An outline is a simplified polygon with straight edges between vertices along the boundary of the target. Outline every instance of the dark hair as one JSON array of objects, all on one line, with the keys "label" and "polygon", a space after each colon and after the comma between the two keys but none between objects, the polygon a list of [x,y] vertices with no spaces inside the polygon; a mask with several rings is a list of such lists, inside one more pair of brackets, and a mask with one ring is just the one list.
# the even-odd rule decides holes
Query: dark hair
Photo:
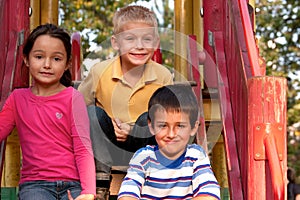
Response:
[{"label": "dark hair", "polygon": [[170,111],[183,112],[189,114],[190,123],[192,127],[193,127],[198,119],[199,115],[199,106],[194,92],[189,84],[176,84],[172,85],[164,86],[155,91],[149,101],[148,106],[148,120],[150,120],[153,127],[153,121],[155,112],[160,109],[165,109],[166,111]]},{"label": "dark hair", "polygon": [[[56,25],[47,23],[47,24],[37,26],[30,34],[27,39],[24,46],[23,51],[23,56],[28,59],[31,50],[37,38],[42,35],[48,35],[54,38],[60,39],[63,43],[67,54],[67,62],[70,62],[71,58],[71,54],[72,48],[70,35],[64,29],[60,28]],[[67,87],[72,85],[72,79],[70,69],[67,69],[64,73],[59,82]]]}]

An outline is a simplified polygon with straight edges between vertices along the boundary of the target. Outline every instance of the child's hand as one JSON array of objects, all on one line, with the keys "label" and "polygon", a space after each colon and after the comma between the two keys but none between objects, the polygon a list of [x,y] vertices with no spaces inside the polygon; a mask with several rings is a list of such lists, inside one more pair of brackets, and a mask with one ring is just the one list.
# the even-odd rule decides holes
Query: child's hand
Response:
[{"label": "child's hand", "polygon": [[[93,194],[82,194],[78,196],[75,200],[94,200],[95,199]],[[71,197],[71,193],[69,189],[67,192],[68,192],[68,199],[70,200],[74,200],[72,196]]]},{"label": "child's hand", "polygon": [[117,141],[122,142],[126,141],[130,131],[130,125],[126,124],[128,123],[122,123],[119,119],[115,118],[117,119],[113,119],[112,121],[114,128],[117,140]]}]

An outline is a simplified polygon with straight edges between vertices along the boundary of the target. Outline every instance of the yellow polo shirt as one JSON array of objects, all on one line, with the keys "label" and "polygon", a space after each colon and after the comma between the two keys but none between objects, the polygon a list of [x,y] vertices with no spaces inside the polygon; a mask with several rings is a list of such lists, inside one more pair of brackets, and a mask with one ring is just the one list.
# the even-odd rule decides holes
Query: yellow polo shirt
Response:
[{"label": "yellow polo shirt", "polygon": [[144,72],[141,78],[134,87],[130,86],[123,77],[121,69],[120,57],[118,56],[111,59],[95,64],[91,69],[88,75],[80,85],[78,89],[84,96],[87,105],[95,104],[103,108],[111,118],[119,118],[122,122],[131,123],[135,123],[136,119],[143,113],[147,111],[148,102],[151,96],[159,87],[173,83],[173,76],[167,68],[151,60],[145,66]]}]

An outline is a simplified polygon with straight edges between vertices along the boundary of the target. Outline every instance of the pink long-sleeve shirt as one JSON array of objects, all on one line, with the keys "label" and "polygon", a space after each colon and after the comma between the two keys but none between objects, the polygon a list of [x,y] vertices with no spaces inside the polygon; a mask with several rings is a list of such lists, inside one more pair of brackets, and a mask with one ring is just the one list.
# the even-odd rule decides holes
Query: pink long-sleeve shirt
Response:
[{"label": "pink long-sleeve shirt", "polygon": [[48,97],[34,95],[29,88],[23,89],[17,89],[13,91],[6,101],[0,113],[0,139],[1,141],[7,137],[16,126],[19,136],[23,159],[22,164],[20,183],[38,180],[55,181],[59,180],[70,181],[80,181],[82,188],[81,194],[95,194],[95,167],[90,138],[89,127],[89,121],[83,95],[70,86],[57,94]]}]

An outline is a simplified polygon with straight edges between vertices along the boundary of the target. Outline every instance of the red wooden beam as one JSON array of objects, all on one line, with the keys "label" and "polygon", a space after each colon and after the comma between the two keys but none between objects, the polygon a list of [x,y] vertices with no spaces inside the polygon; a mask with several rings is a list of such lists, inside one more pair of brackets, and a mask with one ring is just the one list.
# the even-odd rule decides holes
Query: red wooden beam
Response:
[{"label": "red wooden beam", "polygon": [[256,200],[267,199],[281,200],[285,198],[286,194],[286,186],[287,154],[286,131],[286,79],[282,77],[271,77],[264,76],[260,77],[254,77],[248,80],[248,145],[247,145],[249,154],[248,158],[248,172],[247,177],[248,192],[247,199]]},{"label": "red wooden beam", "polygon": [[78,32],[74,32],[71,37],[72,43],[72,71],[71,69],[72,75],[72,80],[75,81],[81,80],[81,45],[81,38],[79,33]]}]

